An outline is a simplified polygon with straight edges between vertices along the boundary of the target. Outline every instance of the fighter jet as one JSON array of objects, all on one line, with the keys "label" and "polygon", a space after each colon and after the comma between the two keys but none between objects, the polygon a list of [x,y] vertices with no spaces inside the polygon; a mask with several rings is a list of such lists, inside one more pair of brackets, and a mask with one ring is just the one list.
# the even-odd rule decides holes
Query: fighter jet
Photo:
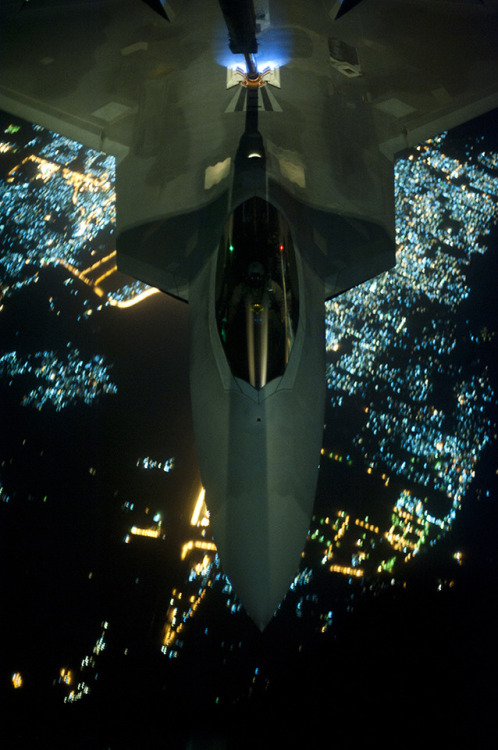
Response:
[{"label": "fighter jet", "polygon": [[324,419],[324,301],[392,267],[395,261],[393,161],[397,152],[498,106],[498,2],[391,0],[336,1],[156,0],[31,0],[24,4],[10,0],[1,6],[0,108],[117,156],[117,260],[121,270],[189,303],[192,410],[200,469],[214,538],[223,568],[251,619],[264,630],[298,571],[313,508]]}]

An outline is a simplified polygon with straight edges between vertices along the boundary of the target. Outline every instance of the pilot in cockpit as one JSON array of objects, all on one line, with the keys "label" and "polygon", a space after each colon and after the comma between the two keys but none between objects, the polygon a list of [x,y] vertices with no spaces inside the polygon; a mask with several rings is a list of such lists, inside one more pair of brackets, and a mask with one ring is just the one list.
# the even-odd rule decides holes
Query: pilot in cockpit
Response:
[{"label": "pilot in cockpit", "polygon": [[247,274],[245,279],[235,287],[230,301],[229,312],[229,322],[233,319],[236,314],[242,302],[245,302],[244,307],[257,305],[262,306],[267,306],[271,309],[279,310],[281,323],[284,319],[285,313],[285,302],[283,290],[275,280],[265,274],[265,270],[263,264],[258,261],[254,261],[249,264]]}]

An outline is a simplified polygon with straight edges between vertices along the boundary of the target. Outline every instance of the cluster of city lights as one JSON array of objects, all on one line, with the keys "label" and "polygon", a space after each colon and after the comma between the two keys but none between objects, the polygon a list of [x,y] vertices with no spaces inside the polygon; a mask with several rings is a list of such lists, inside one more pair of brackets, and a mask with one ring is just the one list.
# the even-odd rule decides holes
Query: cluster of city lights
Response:
[{"label": "cluster of city lights", "polygon": [[31,355],[21,356],[15,351],[8,352],[0,357],[0,375],[7,377],[11,385],[14,377],[23,377],[28,387],[33,383],[37,384],[24,394],[21,401],[22,406],[32,406],[40,410],[45,406],[50,405],[58,411],[78,401],[90,404],[98,397],[104,394],[115,394],[118,388],[110,380],[109,369],[101,355],[86,361],[81,358],[79,350],[68,343],[67,348],[63,355],[53,351],[42,351]]},{"label": "cluster of city lights", "polygon": [[79,667],[72,669],[65,667],[61,668],[58,680],[58,682],[64,689],[64,703],[75,703],[79,701],[90,693],[92,682],[98,679],[98,673],[96,670],[98,657],[106,648],[106,640],[109,623],[106,621],[102,621],[100,633],[89,654],[84,656],[80,662]]},{"label": "cluster of city lights", "polygon": [[156,469],[161,470],[165,472],[169,472],[173,470],[174,464],[174,457],[171,458],[164,461],[160,461],[149,457],[145,457],[137,460],[136,466],[148,470],[152,469]]},{"label": "cluster of city lights", "polygon": [[[398,160],[395,167],[398,262],[394,269],[326,304],[327,348],[332,357],[326,374],[333,407],[344,407],[359,399],[366,405],[364,424],[352,438],[356,462],[361,456],[369,473],[381,474],[386,486],[392,478],[421,489],[419,518],[423,520],[423,530],[416,534],[406,518],[396,513],[406,495],[402,492],[393,512],[396,518],[392,528],[383,532],[385,539],[408,559],[427,543],[431,544],[452,523],[473,478],[480,455],[491,439],[492,427],[489,407],[495,400],[488,372],[474,356],[468,357],[469,339],[468,328],[463,335],[456,311],[471,292],[466,271],[473,257],[486,251],[483,239],[496,221],[498,201],[498,155],[469,151],[464,159],[445,155],[445,134],[416,148],[408,157]],[[442,378],[446,384],[444,407],[438,391]],[[475,344],[485,339],[474,336]],[[453,383],[449,395],[446,383]],[[387,560],[378,562],[382,570]],[[475,359],[472,370],[468,362]]]},{"label": "cluster of city lights", "polygon": [[[115,220],[114,158],[84,147],[72,140],[33,125],[31,139],[24,145],[17,144],[20,126],[10,125],[4,131],[5,140],[0,141],[0,154],[16,154],[18,161],[10,170],[5,181],[0,182],[2,248],[0,252],[1,296],[5,298],[38,281],[40,270],[52,266],[61,266],[71,273],[70,280],[76,279],[91,289],[98,300],[83,300],[84,312],[77,317],[79,322],[108,306],[126,309],[156,294],[158,290],[137,281],[127,281],[119,287],[114,281],[116,269],[115,251],[109,255],[107,248],[112,242]],[[94,304],[102,297],[103,304]]]},{"label": "cluster of city lights", "polygon": [[4,230],[2,240],[3,254],[0,261],[9,275],[16,272],[15,255],[21,253],[26,263],[36,266],[65,263],[72,267],[82,268],[91,260],[92,246],[100,233],[110,230],[115,220],[114,159],[84,148],[79,144],[33,125],[34,137],[19,153],[19,161],[10,171],[5,182],[0,183],[0,200],[2,204],[2,222]]}]

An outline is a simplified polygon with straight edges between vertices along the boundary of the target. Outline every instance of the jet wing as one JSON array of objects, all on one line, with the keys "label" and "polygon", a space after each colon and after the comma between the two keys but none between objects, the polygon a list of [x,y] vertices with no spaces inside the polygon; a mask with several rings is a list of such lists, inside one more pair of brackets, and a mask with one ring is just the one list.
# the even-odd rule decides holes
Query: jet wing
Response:
[{"label": "jet wing", "polygon": [[[313,266],[325,280],[326,295],[334,294],[394,264],[393,160],[396,152],[498,106],[498,9],[496,0],[450,2],[443,0],[372,0],[345,4],[343,13],[338,2],[259,1],[256,6],[258,63],[278,66],[278,86],[267,85],[259,94],[259,128],[265,145],[268,180],[302,207],[300,217],[309,222],[307,234]],[[239,87],[227,89],[227,64],[243,61],[230,53],[228,32],[218,1],[192,0],[187,4],[129,0],[4,0],[0,7],[0,108],[117,156],[118,247],[123,236],[122,266],[141,273],[143,280],[157,286],[156,257],[148,261],[141,246],[125,240],[126,231],[146,233],[161,221],[163,239],[161,288],[185,297],[196,265],[191,259],[213,251],[203,232],[207,207],[225,202],[229,211],[234,158],[244,125],[244,94]],[[168,289],[170,272],[183,280],[173,288]],[[167,221],[176,221],[170,241]],[[160,5],[165,12],[156,13],[149,5]],[[355,241],[349,242],[350,228],[355,228]],[[187,227],[179,231],[182,215]]]}]

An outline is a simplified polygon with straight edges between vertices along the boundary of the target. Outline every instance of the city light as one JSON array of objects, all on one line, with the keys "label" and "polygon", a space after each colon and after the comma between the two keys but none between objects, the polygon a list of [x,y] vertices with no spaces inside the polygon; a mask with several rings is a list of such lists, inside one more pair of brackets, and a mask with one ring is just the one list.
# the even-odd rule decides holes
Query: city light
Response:
[{"label": "city light", "polygon": [[104,394],[114,394],[118,391],[116,385],[110,381],[109,370],[103,357],[97,355],[88,361],[83,360],[80,356],[79,350],[68,342],[66,350],[62,356],[54,351],[46,350],[22,357],[15,351],[8,352],[0,357],[0,375],[6,376],[11,383],[15,377],[28,384],[36,384],[22,396],[21,405],[32,406],[39,410],[50,404],[57,412],[78,400],[88,404]]},{"label": "city light", "polygon": [[136,466],[147,470],[156,469],[163,471],[167,473],[173,470],[174,464],[174,459],[173,457],[164,461],[153,459],[148,456],[137,460]]},{"label": "city light", "polygon": [[12,682],[14,689],[18,689],[22,687],[23,682],[21,674],[17,672],[12,675]]},{"label": "city light", "polygon": [[161,293],[160,290],[152,287],[148,287],[142,291],[138,291],[135,295],[127,299],[119,299],[114,295],[110,295],[108,299],[108,304],[122,309],[126,309],[133,306],[158,293]]},{"label": "city light", "polygon": [[340,573],[344,575],[356,577],[364,577],[364,571],[360,569],[348,567],[349,566],[332,565],[328,568],[331,572]]},{"label": "city light", "polygon": [[199,493],[190,522],[193,527],[198,525],[201,514],[205,515],[206,511],[205,504],[205,489],[202,487]]},{"label": "city light", "polygon": [[187,556],[189,552],[195,549],[206,550],[216,552],[216,546],[213,542],[209,542],[198,540],[194,541],[190,540],[183,545],[181,553],[181,560],[184,560]]},{"label": "city light", "polygon": [[135,526],[131,526],[130,533],[134,535],[153,538],[159,538],[161,535],[161,528],[154,529],[146,528],[140,528]]}]

